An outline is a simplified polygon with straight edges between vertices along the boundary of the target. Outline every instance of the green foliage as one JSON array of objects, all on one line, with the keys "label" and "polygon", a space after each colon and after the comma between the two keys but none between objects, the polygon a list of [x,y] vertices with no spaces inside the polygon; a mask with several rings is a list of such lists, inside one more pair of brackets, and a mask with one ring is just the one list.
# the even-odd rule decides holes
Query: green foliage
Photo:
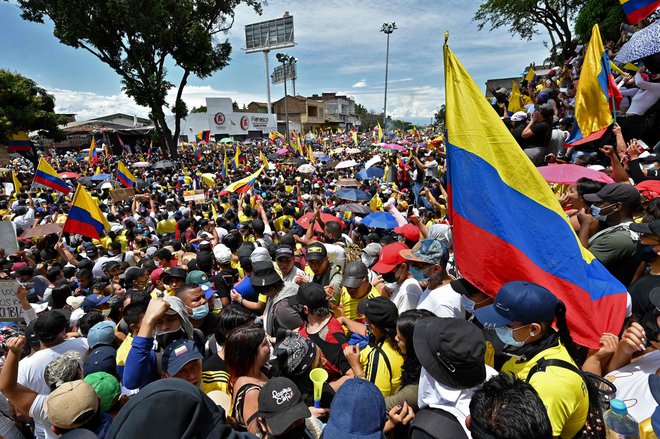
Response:
[{"label": "green foliage", "polygon": [[46,90],[38,86],[34,81],[19,74],[6,70],[0,69],[0,144],[6,144],[10,136],[20,131],[38,131],[40,135],[57,140],[64,140],[64,135],[57,126],[66,122],[66,116],[57,115],[54,111],[55,103],[54,97],[46,92]]},{"label": "green foliage", "polygon": [[618,0],[589,0],[585,6],[580,11],[575,22],[575,32],[580,41],[586,44],[590,39],[593,26],[598,23],[602,37],[605,42],[609,40],[618,41],[620,34],[620,25],[624,22],[625,16]]},{"label": "green foliage", "polygon": [[[138,104],[149,108],[155,122],[172,155],[176,155],[176,142],[180,129],[180,119],[187,114],[187,109],[180,98],[190,74],[204,78],[227,66],[230,60],[231,46],[227,40],[221,41],[217,38],[219,34],[228,30],[233,23],[234,9],[241,3],[246,3],[261,14],[261,5],[258,0],[59,0],[18,0],[24,19],[41,23],[47,18],[54,23],[54,34],[63,44],[86,50],[112,68],[121,78],[124,89]],[[169,90],[177,87],[176,99],[172,111],[175,116],[174,132],[169,128],[165,120],[166,97]],[[166,62],[173,62],[182,72],[177,85],[167,80]]]},{"label": "green foliage", "polygon": [[368,110],[363,104],[355,103],[355,112],[361,123],[360,127],[362,131],[366,131],[370,130],[374,127],[376,127],[378,123],[382,123],[383,117],[383,113],[377,114],[372,110]]},{"label": "green foliage", "polygon": [[571,50],[577,45],[573,40],[571,22],[580,8],[586,4],[588,0],[485,0],[475,14],[474,20],[478,21],[480,30],[489,24],[491,29],[506,28],[513,35],[529,40],[535,35],[540,33],[538,28],[544,28],[550,38],[550,47],[553,57],[557,61],[569,58]]},{"label": "green foliage", "polygon": [[198,107],[193,107],[193,109],[189,112],[194,113],[206,113],[207,111],[207,107],[203,105],[202,105]]},{"label": "green foliage", "polygon": [[396,119],[394,120],[388,120],[388,129],[396,130],[397,129],[402,129],[400,130],[406,131],[412,128],[413,126],[414,125],[410,122]]},{"label": "green foliage", "polygon": [[435,112],[434,117],[434,124],[440,127],[444,128],[445,124],[446,108],[444,104]]}]

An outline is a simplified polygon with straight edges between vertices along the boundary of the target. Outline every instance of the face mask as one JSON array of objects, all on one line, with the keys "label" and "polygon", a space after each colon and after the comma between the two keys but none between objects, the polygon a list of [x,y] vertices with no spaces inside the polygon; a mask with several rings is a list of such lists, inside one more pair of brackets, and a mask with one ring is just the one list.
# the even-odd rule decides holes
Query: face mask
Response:
[{"label": "face mask", "polygon": [[301,424],[293,428],[288,430],[284,433],[276,436],[272,435],[267,436],[273,439],[299,439],[304,437],[305,425],[303,421]]},{"label": "face mask", "polygon": [[514,347],[522,347],[525,343],[527,339],[520,341],[516,340],[513,336],[513,329],[505,326],[503,327],[499,327],[495,329],[496,334],[504,344]]},{"label": "face mask", "polygon": [[172,331],[157,333],[155,338],[158,344],[159,348],[164,349],[170,344],[176,340],[183,339],[187,338],[184,330],[180,327],[179,329]]},{"label": "face mask", "polygon": [[382,278],[384,282],[388,283],[392,283],[396,281],[397,279],[396,273],[396,269],[386,273],[382,274]]},{"label": "face mask", "polygon": [[409,270],[414,279],[415,279],[420,282],[424,282],[428,280],[430,278],[423,275],[426,270],[415,268],[417,267],[411,266]]},{"label": "face mask", "polygon": [[636,244],[635,255],[640,259],[645,262],[650,262],[657,258],[658,255],[655,252],[652,245],[647,245],[643,244],[638,241]]},{"label": "face mask", "polygon": [[192,309],[191,319],[196,320],[201,320],[205,318],[208,314],[209,310],[209,306],[206,302],[205,304]]},{"label": "face mask", "polygon": [[461,305],[465,310],[467,312],[471,314],[474,314],[475,307],[476,303],[464,295],[461,295],[460,300]]},{"label": "face mask", "polygon": [[601,211],[611,206],[612,205],[610,205],[603,207],[598,207],[592,204],[591,208],[591,212],[593,217],[599,221],[604,222],[606,222],[607,218],[611,213],[606,215],[601,215]]}]

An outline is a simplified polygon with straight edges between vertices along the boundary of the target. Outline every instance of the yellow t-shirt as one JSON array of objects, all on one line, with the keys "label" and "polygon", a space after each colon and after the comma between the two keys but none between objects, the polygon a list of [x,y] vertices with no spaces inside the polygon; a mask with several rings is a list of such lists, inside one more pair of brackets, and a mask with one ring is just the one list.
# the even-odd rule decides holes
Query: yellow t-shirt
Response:
[{"label": "yellow t-shirt", "polygon": [[[379,342],[380,350],[371,345],[366,346],[360,353],[360,359],[364,372],[364,378],[374,383],[385,397],[393,395],[397,392],[401,381],[401,373],[404,360],[401,354],[393,347],[389,341]],[[383,357],[383,354],[388,358],[390,368]]]},{"label": "yellow t-shirt", "polygon": [[116,359],[117,366],[124,367],[126,362],[127,356],[132,346],[133,338],[131,334],[127,334],[125,338],[120,346],[117,350]]},{"label": "yellow t-shirt", "polygon": [[177,223],[175,219],[171,218],[172,219],[162,220],[157,223],[156,231],[158,235],[162,235],[175,233],[176,229],[176,225]]},{"label": "yellow t-shirt", "polygon": [[[530,378],[530,383],[538,393],[546,408],[552,428],[553,436],[564,438],[572,438],[579,432],[586,422],[589,408],[589,398],[586,386],[581,376],[570,370],[555,366],[548,366],[545,372],[539,371]],[[529,371],[541,358],[550,359],[560,359],[575,364],[564,346],[560,344],[541,352],[528,361],[518,363],[516,358],[512,358],[503,365],[501,372],[506,373],[512,373],[522,380],[526,380]]]},{"label": "yellow t-shirt", "polygon": [[346,290],[345,288],[342,288],[342,291],[340,299],[339,304],[343,309],[343,315],[348,319],[360,322],[364,322],[364,315],[358,313],[358,305],[361,301],[369,299],[380,296],[380,292],[372,286],[371,290],[363,298],[357,299],[353,299]]},{"label": "yellow t-shirt", "polygon": [[283,230],[283,223],[287,218],[290,222],[290,226],[292,226],[293,225],[295,220],[292,216],[288,215],[283,215],[274,220],[274,224],[275,230],[279,232]]},{"label": "yellow t-shirt", "polygon": [[202,390],[206,395],[210,392],[215,390],[219,390],[231,396],[228,386],[229,376],[228,372],[224,371],[202,371]]}]

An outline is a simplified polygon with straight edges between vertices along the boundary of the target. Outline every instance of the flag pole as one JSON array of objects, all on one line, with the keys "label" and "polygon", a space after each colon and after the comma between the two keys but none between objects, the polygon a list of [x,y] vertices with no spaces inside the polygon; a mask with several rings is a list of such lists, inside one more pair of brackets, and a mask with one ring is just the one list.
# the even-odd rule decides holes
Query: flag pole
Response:
[{"label": "flag pole", "polygon": [[613,115],[613,123],[616,124],[617,122],[617,113],[615,99],[613,95],[611,95],[611,99]]}]

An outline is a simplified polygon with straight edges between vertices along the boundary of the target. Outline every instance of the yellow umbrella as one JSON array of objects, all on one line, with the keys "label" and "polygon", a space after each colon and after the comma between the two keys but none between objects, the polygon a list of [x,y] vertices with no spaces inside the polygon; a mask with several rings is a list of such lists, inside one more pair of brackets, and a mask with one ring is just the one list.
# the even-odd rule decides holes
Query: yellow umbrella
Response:
[{"label": "yellow umbrella", "polygon": [[210,173],[203,173],[205,174],[201,174],[201,178],[205,184],[211,187],[215,186],[215,180],[216,176],[214,174]]}]

